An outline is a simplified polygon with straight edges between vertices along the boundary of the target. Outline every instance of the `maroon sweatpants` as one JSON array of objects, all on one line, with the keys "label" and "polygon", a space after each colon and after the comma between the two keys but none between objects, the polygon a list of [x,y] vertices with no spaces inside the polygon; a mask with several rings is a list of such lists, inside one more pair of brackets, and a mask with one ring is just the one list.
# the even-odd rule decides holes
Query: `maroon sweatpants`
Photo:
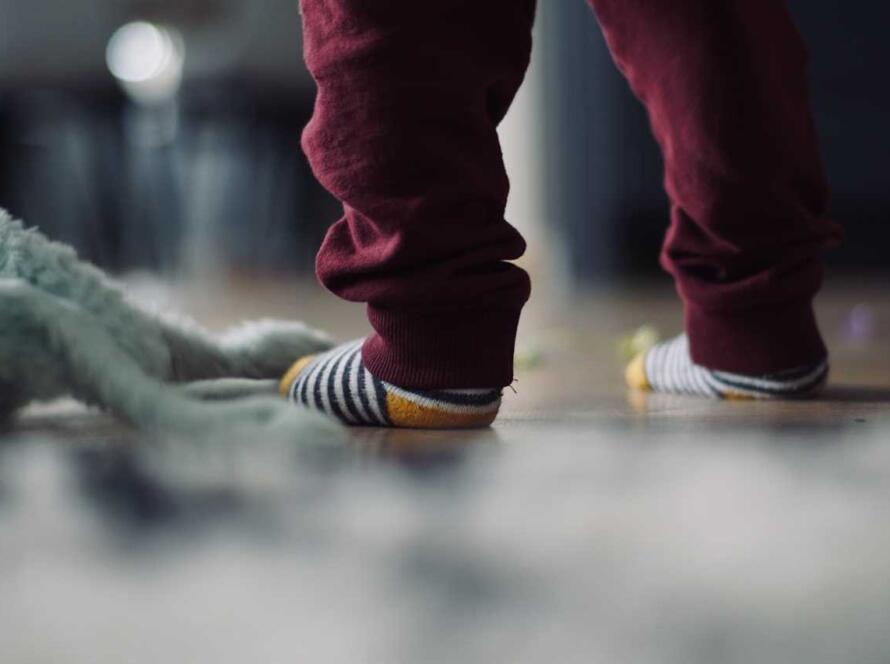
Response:
[{"label": "maroon sweatpants", "polygon": [[[496,131],[523,79],[530,53],[535,0],[301,0],[306,60],[319,88],[314,115],[303,135],[303,147],[320,182],[343,203],[344,215],[330,230],[318,255],[317,270],[322,283],[341,298],[365,303],[374,330],[363,348],[365,365],[377,377],[405,387],[434,389],[502,386],[511,383],[515,330],[530,289],[528,275],[510,262],[524,253],[524,240],[504,219],[508,185]],[[682,300],[694,361],[714,369],[753,374],[774,372],[818,361],[826,354],[810,304],[821,282],[821,253],[840,233],[825,217],[827,189],[807,102],[804,47],[782,0],[591,0],[617,64],[647,109],[666,164],[665,184],[673,206],[661,263],[674,277]]]}]

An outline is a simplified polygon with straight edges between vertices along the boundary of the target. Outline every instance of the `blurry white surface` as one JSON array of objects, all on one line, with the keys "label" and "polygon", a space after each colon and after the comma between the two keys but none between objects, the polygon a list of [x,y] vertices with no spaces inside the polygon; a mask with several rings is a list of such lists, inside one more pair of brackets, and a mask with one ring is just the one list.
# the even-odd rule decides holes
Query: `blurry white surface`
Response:
[{"label": "blurry white surface", "polygon": [[567,426],[555,440],[552,425],[509,424],[510,446],[486,445],[426,470],[367,460],[332,473],[300,463],[279,447],[149,449],[126,466],[125,481],[98,480],[114,463],[97,455],[94,469],[71,450],[32,441],[5,449],[0,457],[0,661],[105,664],[169,661],[374,663],[536,662],[837,664],[882,661],[890,649],[890,535],[885,522],[890,493],[890,461],[885,432],[784,436],[782,443],[743,434],[663,434],[657,444],[630,431]]}]

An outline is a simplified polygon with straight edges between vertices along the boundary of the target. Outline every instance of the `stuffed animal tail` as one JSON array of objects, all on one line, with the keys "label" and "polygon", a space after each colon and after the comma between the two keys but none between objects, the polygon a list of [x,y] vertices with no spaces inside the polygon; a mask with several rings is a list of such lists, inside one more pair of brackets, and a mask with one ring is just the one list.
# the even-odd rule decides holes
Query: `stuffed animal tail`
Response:
[{"label": "stuffed animal tail", "polygon": [[249,397],[264,396],[274,396],[279,394],[280,380],[260,380],[237,378],[223,378],[189,383],[182,386],[182,391],[190,397],[204,401],[224,401]]},{"label": "stuffed animal tail", "polygon": [[145,371],[164,381],[181,382],[231,377],[279,379],[297,358],[329,349],[334,344],[327,336],[300,323],[285,321],[260,321],[239,326],[218,339],[187,318],[152,312],[128,298],[124,290],[99,269],[80,258],[71,247],[50,240],[35,229],[28,229],[0,208],[0,279],[18,280],[67,302],[99,320],[117,342]]},{"label": "stuffed animal tail", "polygon": [[341,429],[327,419],[270,397],[249,398],[224,404],[201,402],[147,374],[131,356],[119,347],[112,336],[94,318],[62,299],[37,289],[25,282],[5,281],[0,285],[4,306],[15,306],[35,327],[44,331],[52,353],[62,365],[60,373],[68,376],[75,396],[102,406],[123,417],[139,428],[152,433],[195,439],[230,440],[234,442],[273,439],[313,445],[341,443],[346,439]]}]

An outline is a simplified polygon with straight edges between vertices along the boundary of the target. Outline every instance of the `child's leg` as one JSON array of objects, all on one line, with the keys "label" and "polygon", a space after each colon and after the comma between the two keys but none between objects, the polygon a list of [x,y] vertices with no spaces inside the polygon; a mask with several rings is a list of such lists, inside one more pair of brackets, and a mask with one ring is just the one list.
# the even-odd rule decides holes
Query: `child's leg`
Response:
[{"label": "child's leg", "polygon": [[743,377],[760,376],[775,381],[782,372],[815,370],[827,356],[810,304],[821,284],[821,256],[825,247],[839,237],[839,229],[826,218],[827,189],[807,100],[805,49],[782,0],[589,0],[599,18],[615,60],[646,107],[664,155],[667,191],[672,205],[672,220],[661,261],[674,277],[684,304],[688,339],[657,355],[674,363],[668,367],[654,356],[636,363],[649,368],[649,377],[636,375],[632,382],[664,390],[703,393],[682,378],[687,367],[698,366]]},{"label": "child's leg", "polygon": [[[344,217],[332,227],[317,258],[317,270],[322,283],[341,298],[367,303],[373,333],[362,345],[359,360],[367,372],[355,377],[376,379],[385,389],[415,390],[424,409],[436,400],[435,390],[451,412],[451,401],[467,401],[440,392],[451,389],[485,388],[486,394],[511,383],[514,339],[520,311],[529,294],[528,275],[508,262],[524,253],[524,240],[504,219],[508,184],[496,132],[523,78],[530,55],[534,0],[302,0],[305,58],[319,88],[315,111],[303,137],[303,146],[319,181],[344,204]],[[319,400],[301,400],[338,414],[329,401],[354,400],[359,410],[372,394],[350,395],[352,374],[342,381],[348,355],[335,367],[335,357],[325,358],[327,370],[316,362],[308,394],[317,393]],[[488,403],[485,418],[455,418],[455,425],[484,423],[498,407]],[[399,420],[396,424],[426,425],[430,418],[415,422]],[[298,369],[287,389],[297,387]],[[450,424],[437,416],[438,425]]]}]

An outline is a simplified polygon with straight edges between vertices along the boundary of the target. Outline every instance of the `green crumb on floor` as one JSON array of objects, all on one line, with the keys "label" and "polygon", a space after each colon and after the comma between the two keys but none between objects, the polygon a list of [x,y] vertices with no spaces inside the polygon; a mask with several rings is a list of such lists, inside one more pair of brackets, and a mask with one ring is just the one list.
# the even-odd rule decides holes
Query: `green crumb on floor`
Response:
[{"label": "green crumb on floor", "polygon": [[514,357],[514,368],[517,370],[531,370],[540,367],[544,362],[544,353],[539,344],[531,343],[527,343],[517,348]]},{"label": "green crumb on floor", "polygon": [[538,331],[528,336],[522,336],[517,342],[514,358],[514,369],[519,370],[535,370],[549,364],[556,357],[567,352],[577,351],[582,346],[580,337],[567,327],[555,327]]},{"label": "green crumb on floor", "polygon": [[617,345],[617,351],[620,358],[626,362],[631,360],[640,353],[649,349],[660,341],[660,334],[657,328],[651,325],[647,324],[638,328],[634,331],[621,337]]}]

